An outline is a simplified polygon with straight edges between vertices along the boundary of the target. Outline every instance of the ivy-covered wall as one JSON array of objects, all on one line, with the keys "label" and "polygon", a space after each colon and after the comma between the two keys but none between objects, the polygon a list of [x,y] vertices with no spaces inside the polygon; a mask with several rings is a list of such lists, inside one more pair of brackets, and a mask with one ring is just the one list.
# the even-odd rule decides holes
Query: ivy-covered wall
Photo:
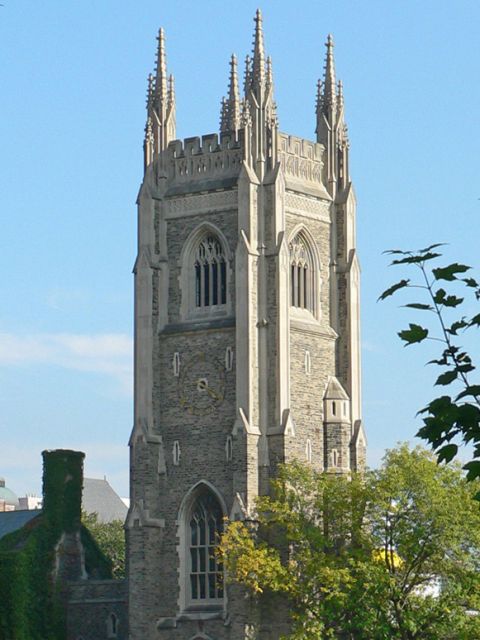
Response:
[{"label": "ivy-covered wall", "polygon": [[44,470],[43,475],[43,512],[22,528],[0,539],[0,640],[66,640],[66,608],[69,590],[67,581],[90,577],[101,578],[111,578],[110,562],[102,555],[91,535],[81,524],[81,500],[83,480],[83,453],[67,450],[43,451]]}]

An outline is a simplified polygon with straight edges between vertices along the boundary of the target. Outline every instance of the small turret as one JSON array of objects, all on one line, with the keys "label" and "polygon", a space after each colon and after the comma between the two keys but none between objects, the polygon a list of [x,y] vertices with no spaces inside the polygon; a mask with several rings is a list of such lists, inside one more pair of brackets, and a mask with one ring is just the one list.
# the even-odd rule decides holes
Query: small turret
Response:
[{"label": "small turret", "polygon": [[336,377],[332,376],[329,380],[324,396],[324,462],[325,470],[339,473],[350,470],[350,448],[352,433],[350,411],[350,400],[343,387]]}]

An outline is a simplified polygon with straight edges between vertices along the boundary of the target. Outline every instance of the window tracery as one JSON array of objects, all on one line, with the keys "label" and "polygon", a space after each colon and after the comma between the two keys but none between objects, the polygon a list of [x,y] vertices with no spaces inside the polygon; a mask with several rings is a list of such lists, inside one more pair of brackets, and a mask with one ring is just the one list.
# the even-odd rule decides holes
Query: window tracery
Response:
[{"label": "window tracery", "polygon": [[299,309],[304,309],[312,313],[316,313],[316,304],[315,300],[316,292],[316,286],[315,265],[312,251],[306,238],[302,232],[298,232],[289,245],[290,257],[290,302],[291,306]]},{"label": "window tracery", "polygon": [[189,556],[189,578],[190,600],[192,604],[202,604],[210,602],[217,602],[223,598],[223,567],[216,557],[215,550],[219,537],[223,531],[223,513],[218,501],[210,491],[204,491],[195,501],[190,512],[188,536]]},{"label": "window tracery", "polygon": [[198,308],[225,305],[227,296],[227,278],[226,261],[223,248],[220,242],[212,233],[203,237],[197,246],[194,263],[195,281],[195,306]]}]

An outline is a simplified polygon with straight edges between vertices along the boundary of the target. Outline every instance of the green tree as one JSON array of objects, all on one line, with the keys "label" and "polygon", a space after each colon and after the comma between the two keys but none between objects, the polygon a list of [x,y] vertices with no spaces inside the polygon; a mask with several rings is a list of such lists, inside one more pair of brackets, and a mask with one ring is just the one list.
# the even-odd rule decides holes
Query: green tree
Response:
[{"label": "green tree", "polygon": [[228,525],[219,548],[230,579],[244,585],[259,598],[278,593],[289,600],[292,619],[292,640],[339,638],[362,640],[456,640],[480,637],[480,618],[475,613],[480,607],[480,511],[471,497],[477,483],[467,484],[458,466],[439,467],[432,454],[420,449],[411,450],[404,446],[388,453],[381,468],[362,477],[355,475],[351,478],[322,474],[296,464],[283,467],[273,484],[271,496],[259,498],[255,522],[234,522]]},{"label": "green tree", "polygon": [[419,280],[404,279],[394,284],[381,294],[380,301],[402,290],[416,289],[421,298],[403,306],[431,317],[436,321],[433,330],[428,321],[421,324],[410,323],[409,328],[397,333],[406,346],[429,341],[440,344],[441,354],[427,363],[441,367],[442,371],[434,385],[453,388],[453,394],[438,396],[419,412],[423,417],[423,424],[417,435],[428,442],[437,455],[439,462],[452,460],[457,455],[459,444],[471,444],[473,448],[473,459],[464,466],[469,480],[480,476],[480,384],[471,383],[470,375],[475,369],[471,356],[459,342],[461,337],[459,333],[480,326],[480,312],[471,316],[459,315],[458,311],[466,306],[465,298],[458,295],[460,288],[473,295],[476,301],[480,301],[480,285],[473,277],[465,275],[471,268],[465,264],[453,263],[443,267],[431,267],[432,262],[442,257],[438,250],[441,244],[435,244],[417,251],[390,250],[384,253],[396,256],[390,265],[414,268],[419,276]]},{"label": "green tree", "polygon": [[105,523],[98,522],[98,517],[96,513],[88,514],[84,512],[82,515],[82,524],[89,530],[103,554],[110,560],[112,567],[112,578],[121,579],[125,577],[125,537],[123,523],[120,519]]}]

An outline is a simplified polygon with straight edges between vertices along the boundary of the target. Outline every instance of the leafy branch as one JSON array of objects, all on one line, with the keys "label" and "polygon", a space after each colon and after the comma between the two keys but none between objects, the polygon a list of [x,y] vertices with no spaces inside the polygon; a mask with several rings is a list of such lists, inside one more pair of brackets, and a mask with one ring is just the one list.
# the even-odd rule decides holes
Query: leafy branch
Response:
[{"label": "leafy branch", "polygon": [[[460,384],[461,390],[456,396],[443,395],[434,399],[417,413],[423,417],[423,425],[416,434],[428,442],[437,455],[438,462],[449,462],[457,455],[459,444],[471,444],[473,448],[473,459],[464,465],[468,481],[480,476],[480,385],[471,383],[469,376],[475,369],[472,359],[466,350],[457,343],[459,332],[480,327],[480,312],[470,318],[462,315],[451,322],[446,319],[449,312],[458,308],[464,303],[466,297],[460,297],[446,290],[447,282],[462,286],[480,302],[480,284],[475,278],[465,276],[472,267],[455,262],[443,267],[432,267],[431,262],[443,256],[437,249],[444,244],[438,243],[417,251],[389,250],[384,253],[395,257],[390,264],[394,266],[404,265],[416,269],[420,276],[419,280],[403,279],[389,287],[378,297],[381,301],[404,289],[420,289],[425,300],[407,303],[404,307],[436,316],[439,335],[432,335],[431,328],[414,323],[397,334],[407,347],[427,340],[439,342],[444,346],[439,357],[428,362],[443,368],[434,385],[446,387],[454,383]],[[476,497],[480,500],[480,491]]]}]

